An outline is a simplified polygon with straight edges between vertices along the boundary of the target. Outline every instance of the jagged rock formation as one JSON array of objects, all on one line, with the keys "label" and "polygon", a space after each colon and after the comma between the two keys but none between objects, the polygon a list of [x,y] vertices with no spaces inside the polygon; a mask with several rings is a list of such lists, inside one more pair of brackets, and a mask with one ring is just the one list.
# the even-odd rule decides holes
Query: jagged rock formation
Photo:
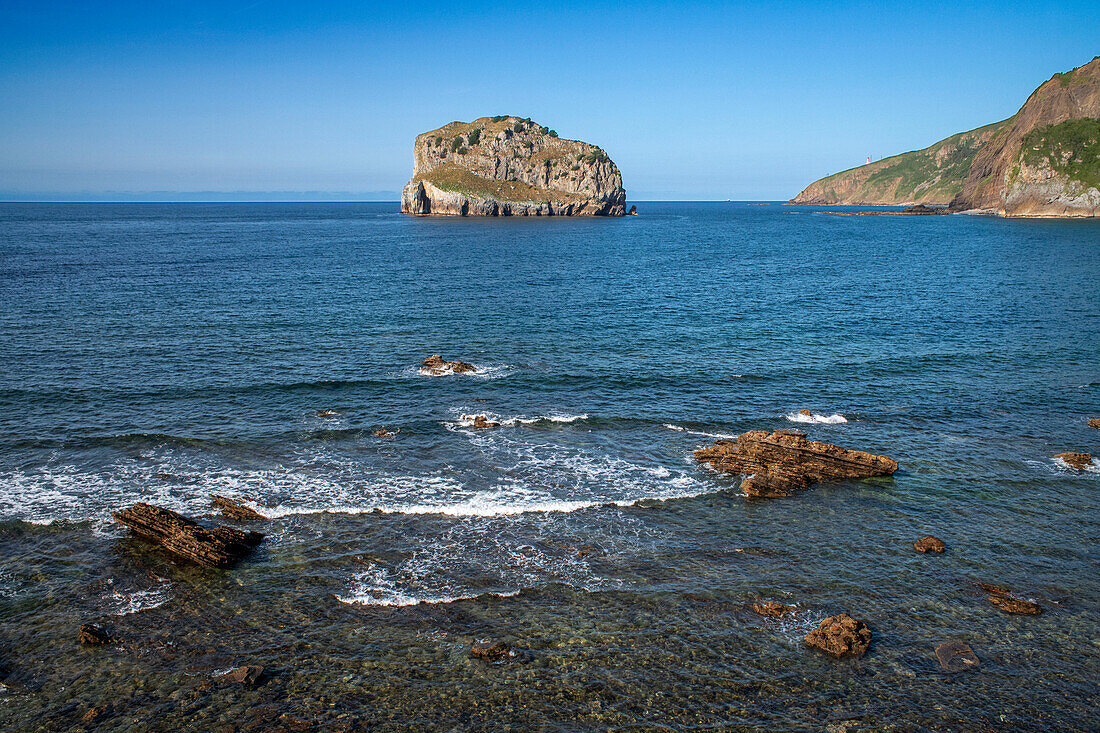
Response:
[{"label": "jagged rock formation", "polygon": [[914,543],[914,549],[922,553],[926,553],[930,552],[937,553],[944,553],[946,545],[943,540],[932,535],[928,535],[923,537]]},{"label": "jagged rock formation", "polygon": [[861,657],[866,653],[872,638],[872,631],[864,622],[853,618],[847,613],[843,613],[823,620],[816,629],[812,630],[804,639],[806,644],[836,657]]},{"label": "jagged rock formation", "polygon": [[977,152],[1012,120],[1001,122],[954,135],[923,149],[894,156],[825,177],[808,186],[789,203],[816,205],[919,205],[947,206],[961,190]]},{"label": "jagged rock formation", "polygon": [[596,215],[623,216],[627,199],[619,170],[602,149],[587,143],[559,138],[556,132],[522,117],[499,116],[480,118],[471,123],[453,122],[436,130],[418,135],[414,144],[414,176],[403,190],[401,212],[415,214],[506,216]]},{"label": "jagged rock formation", "polygon": [[897,156],[821,179],[792,199],[791,203],[814,204],[949,204],[951,211],[980,211],[1011,217],[1095,217],[1100,215],[1100,56],[1087,64],[1068,72],[1056,74],[1034,91],[1017,113],[1008,120],[952,137],[923,150]]},{"label": "jagged rock formation", "polygon": [[440,376],[450,374],[459,374],[477,371],[477,367],[471,364],[457,360],[453,361],[444,360],[440,354],[434,354],[425,359],[421,364],[420,373],[429,376]]},{"label": "jagged rock formation", "polygon": [[204,566],[217,568],[228,567],[252,551],[263,540],[263,534],[222,526],[209,529],[173,511],[140,502],[127,509],[122,509],[112,513],[115,520],[127,526],[137,535],[149,541],[160,545],[166,550],[178,556]]},{"label": "jagged rock formation", "polygon": [[211,498],[213,507],[221,510],[222,515],[230,519],[241,521],[264,520],[265,516],[254,510],[242,502],[211,493]]},{"label": "jagged rock formation", "polygon": [[741,483],[741,489],[750,497],[772,498],[789,496],[817,481],[858,478],[894,474],[899,464],[890,458],[861,451],[847,450],[834,445],[808,440],[803,434],[786,431],[770,432],[759,430],[742,433],[736,441],[718,440],[713,446],[695,451],[695,458],[718,469],[751,475]]},{"label": "jagged rock formation", "polygon": [[1091,465],[1092,457],[1090,453],[1086,452],[1065,452],[1054,455],[1061,460],[1070,467],[1079,470],[1083,470]]}]

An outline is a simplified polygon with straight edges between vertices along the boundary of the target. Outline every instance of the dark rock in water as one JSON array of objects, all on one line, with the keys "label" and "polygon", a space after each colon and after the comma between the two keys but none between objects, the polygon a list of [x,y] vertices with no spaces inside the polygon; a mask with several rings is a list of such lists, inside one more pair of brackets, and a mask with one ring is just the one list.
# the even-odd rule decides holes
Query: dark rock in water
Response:
[{"label": "dark rock in water", "polygon": [[721,470],[752,475],[741,483],[741,488],[748,496],[769,498],[789,496],[817,481],[858,478],[893,474],[898,469],[898,463],[890,458],[861,451],[847,450],[834,445],[808,440],[804,435],[788,431],[769,431],[757,430],[741,434],[736,441],[718,440],[714,446],[694,451],[695,458]]},{"label": "dark rock in water", "polygon": [[1092,418],[1087,421],[1088,426],[1093,428],[1100,429],[1100,418]]},{"label": "dark rock in water", "polygon": [[914,547],[918,552],[925,553],[931,552],[938,553],[942,553],[946,550],[944,541],[934,536],[929,535],[923,537],[914,543]]},{"label": "dark rock in water", "polygon": [[78,634],[78,639],[79,643],[87,645],[104,645],[114,643],[114,639],[104,628],[96,624],[88,623],[81,625]]},{"label": "dark rock in water", "polygon": [[470,657],[492,662],[501,662],[516,655],[508,645],[500,641],[484,641],[475,643],[471,646],[470,653]]},{"label": "dark rock in water", "polygon": [[978,585],[980,588],[988,593],[995,594],[1007,594],[1011,591],[1007,586],[980,581],[978,581]]},{"label": "dark rock in water", "polygon": [[837,657],[853,656],[859,658],[867,651],[872,637],[872,632],[864,622],[854,619],[847,613],[840,614],[823,620],[817,628],[806,635],[805,642],[810,646]]},{"label": "dark rock in water", "polygon": [[900,213],[910,215],[932,215],[949,214],[947,207],[933,207],[923,204],[917,204],[917,205],[905,207]]},{"label": "dark rock in water", "polygon": [[792,613],[796,610],[794,606],[787,605],[774,601],[758,601],[753,603],[752,607],[753,611],[762,616],[773,618],[781,618]]},{"label": "dark rock in water", "polygon": [[493,421],[489,421],[485,415],[468,416],[464,415],[464,419],[472,419],[473,421],[472,427],[476,429],[484,429],[496,427],[499,427],[500,423]]},{"label": "dark rock in water", "polygon": [[268,518],[239,501],[227,498],[219,495],[211,494],[212,503],[215,508],[220,509],[223,515],[228,518],[240,521],[260,520]]},{"label": "dark rock in water", "polygon": [[94,723],[112,710],[111,705],[102,705],[88,709],[81,717],[81,721],[86,724]]},{"label": "dark rock in water", "polygon": [[382,438],[387,437],[391,437],[395,435],[399,431],[390,431],[383,426],[380,428],[373,431],[373,436]]},{"label": "dark rock in water", "polygon": [[477,368],[474,365],[460,361],[447,361],[443,359],[441,355],[435,354],[424,360],[421,364],[421,371],[425,372],[432,376],[438,376],[448,374],[458,374],[476,371]]},{"label": "dark rock in water", "polygon": [[1084,452],[1066,452],[1055,455],[1055,458],[1059,458],[1071,467],[1078,470],[1082,470],[1091,465],[1092,457],[1090,453]]},{"label": "dark rock in water", "polygon": [[981,664],[979,660],[969,645],[960,641],[944,642],[935,647],[935,654],[942,669],[948,672],[958,672],[976,668]]},{"label": "dark rock in water", "polygon": [[1042,607],[1036,603],[1004,594],[994,594],[988,596],[989,602],[1001,610],[1011,614],[1030,615],[1039,615],[1042,611]]},{"label": "dark rock in water", "polygon": [[321,418],[332,418],[337,416],[341,413],[337,410],[331,409],[326,409],[317,411],[317,416]]},{"label": "dark rock in water", "polygon": [[243,666],[217,676],[214,680],[220,683],[231,683],[240,684],[251,687],[255,685],[262,677],[264,673],[264,667],[257,665]]},{"label": "dark rock in water", "polygon": [[224,526],[209,529],[173,511],[140,502],[131,507],[111,513],[115,520],[129,527],[136,535],[161,546],[166,550],[178,556],[204,566],[219,568],[230,566],[251,552],[263,540],[263,534]]},{"label": "dark rock in water", "polygon": [[637,209],[636,206],[632,205],[627,215],[634,216],[638,215]]}]

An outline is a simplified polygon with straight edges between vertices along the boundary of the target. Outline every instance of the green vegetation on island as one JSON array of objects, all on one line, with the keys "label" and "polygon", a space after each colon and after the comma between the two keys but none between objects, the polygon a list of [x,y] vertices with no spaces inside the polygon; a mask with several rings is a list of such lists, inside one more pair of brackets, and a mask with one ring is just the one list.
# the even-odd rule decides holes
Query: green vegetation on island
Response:
[{"label": "green vegetation on island", "polygon": [[1100,118],[1078,118],[1058,124],[1033,129],[1024,136],[1022,146],[1023,160],[1027,165],[1037,166],[1046,163],[1051,169],[1087,186],[1100,189]]}]

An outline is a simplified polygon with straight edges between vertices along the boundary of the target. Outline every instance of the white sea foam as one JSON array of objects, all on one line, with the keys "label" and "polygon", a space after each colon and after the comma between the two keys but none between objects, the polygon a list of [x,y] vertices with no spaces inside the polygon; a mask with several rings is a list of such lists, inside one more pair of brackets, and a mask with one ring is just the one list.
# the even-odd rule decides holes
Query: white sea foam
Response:
[{"label": "white sea foam", "polygon": [[735,440],[738,436],[734,434],[712,433],[711,432],[697,431],[673,424],[664,424],[664,428],[679,432],[683,432],[687,434],[718,439],[726,439]]},{"label": "white sea foam", "polygon": [[[1051,460],[1060,472],[1064,472],[1075,473],[1079,470],[1071,466],[1062,458],[1055,457]],[[1094,457],[1089,464],[1087,464],[1081,470],[1088,473],[1100,474],[1100,458]]]},{"label": "white sea foam", "polygon": [[844,416],[838,413],[828,416],[816,414],[806,415],[799,412],[793,412],[793,413],[785,415],[786,419],[793,422],[802,423],[831,424],[839,424],[849,422]]},{"label": "white sea foam", "polygon": [[514,365],[505,364],[473,365],[475,369],[471,371],[456,373],[452,368],[446,367],[441,369],[431,370],[421,367],[412,367],[412,373],[417,376],[424,377],[437,377],[452,376],[469,377],[485,379],[494,379],[509,376],[516,371]]},{"label": "white sea foam", "polygon": [[123,592],[114,589],[110,595],[114,603],[114,609],[108,613],[119,616],[127,615],[159,607],[169,600],[169,585],[165,583],[160,586],[152,589]]},{"label": "white sea foam", "polygon": [[484,412],[473,414],[461,414],[456,418],[442,423],[448,430],[460,429],[468,429],[473,427],[475,417],[482,414],[491,422],[495,422],[504,427],[513,427],[519,425],[535,425],[539,423],[547,423],[568,424],[589,419],[588,413],[582,414],[552,413],[547,415],[530,417],[525,415],[506,417],[490,412]]}]

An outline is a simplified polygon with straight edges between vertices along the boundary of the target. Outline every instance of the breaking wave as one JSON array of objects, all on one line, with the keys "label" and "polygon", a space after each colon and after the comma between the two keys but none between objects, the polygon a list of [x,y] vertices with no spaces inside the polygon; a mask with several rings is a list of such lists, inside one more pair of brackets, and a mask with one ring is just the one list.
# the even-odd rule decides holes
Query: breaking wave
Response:
[{"label": "breaking wave", "polygon": [[785,415],[786,419],[792,422],[801,423],[832,424],[836,424],[847,423],[848,421],[844,416],[838,413],[828,416],[817,414],[806,415],[798,412],[794,412],[789,414]]}]

